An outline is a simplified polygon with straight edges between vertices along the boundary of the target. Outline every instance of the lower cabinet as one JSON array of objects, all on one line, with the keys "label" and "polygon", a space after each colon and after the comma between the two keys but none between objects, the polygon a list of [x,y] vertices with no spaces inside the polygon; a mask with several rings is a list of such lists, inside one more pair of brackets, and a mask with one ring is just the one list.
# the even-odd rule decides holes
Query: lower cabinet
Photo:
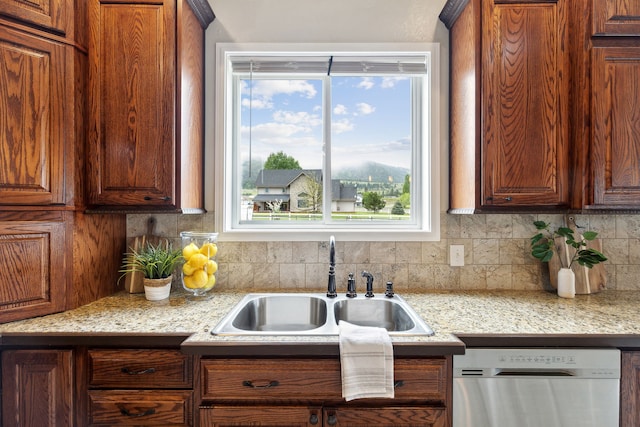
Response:
[{"label": "lower cabinet", "polygon": [[451,394],[451,357],[396,359],[394,369],[395,399],[365,399],[345,402],[342,396],[340,363],[337,359],[202,359],[201,364],[201,381],[202,393],[199,414],[200,426],[426,426],[446,427],[451,424],[450,408]]},{"label": "lower cabinet", "polygon": [[621,367],[620,422],[620,427],[635,427],[640,426],[640,351],[623,351],[621,358]]},{"label": "lower cabinet", "polygon": [[193,356],[182,354],[179,350],[147,349],[89,349],[87,361],[88,381],[87,426],[141,425],[150,426],[190,426],[194,425],[193,416]]},{"label": "lower cabinet", "polygon": [[75,403],[74,392],[74,363],[72,350],[59,350],[36,349],[32,350],[7,350],[2,352],[2,426],[45,426],[52,427],[75,426],[74,419]]}]

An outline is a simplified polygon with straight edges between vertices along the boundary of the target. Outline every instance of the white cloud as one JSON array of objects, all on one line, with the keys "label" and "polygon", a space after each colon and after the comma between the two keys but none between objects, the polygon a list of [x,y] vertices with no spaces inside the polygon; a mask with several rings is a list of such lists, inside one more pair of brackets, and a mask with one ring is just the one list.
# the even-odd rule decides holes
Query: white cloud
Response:
[{"label": "white cloud", "polygon": [[381,88],[387,89],[389,88],[393,88],[396,84],[398,82],[403,80],[407,80],[407,77],[383,77],[381,84]]},{"label": "white cloud", "polygon": [[362,88],[366,90],[367,90],[371,89],[374,85],[373,79],[370,77],[363,77],[359,84],[357,86],[358,88]]},{"label": "white cloud", "polygon": [[254,98],[252,102],[250,102],[249,98],[242,98],[241,103],[242,107],[257,109],[273,109],[273,103],[270,99],[258,98]]},{"label": "white cloud", "polygon": [[[310,99],[314,98],[317,94],[317,90],[312,84],[305,80],[258,80],[254,82],[252,91],[248,86],[247,81],[241,81],[241,90],[243,95],[242,102],[243,107],[251,107],[255,109],[272,109],[274,105],[272,99],[275,96],[281,94],[293,95],[297,94],[305,98]],[[252,99],[251,103],[249,100],[250,96]]]},{"label": "white cloud", "polygon": [[338,104],[334,107],[333,112],[334,114],[338,115],[342,115],[347,114],[347,108],[345,105],[341,104]]},{"label": "white cloud", "polygon": [[273,115],[273,119],[277,122],[284,123],[302,125],[308,127],[314,127],[322,125],[322,120],[320,116],[306,112],[302,111],[298,112],[286,111],[279,110],[281,111],[276,111]]},{"label": "white cloud", "polygon": [[346,119],[341,119],[343,120],[333,121],[331,125],[332,127],[332,131],[337,134],[338,134],[350,131],[354,129],[354,125],[353,124],[350,120]]},{"label": "white cloud", "polygon": [[364,115],[372,114],[376,109],[376,107],[366,103],[357,103],[356,106],[359,114]]}]

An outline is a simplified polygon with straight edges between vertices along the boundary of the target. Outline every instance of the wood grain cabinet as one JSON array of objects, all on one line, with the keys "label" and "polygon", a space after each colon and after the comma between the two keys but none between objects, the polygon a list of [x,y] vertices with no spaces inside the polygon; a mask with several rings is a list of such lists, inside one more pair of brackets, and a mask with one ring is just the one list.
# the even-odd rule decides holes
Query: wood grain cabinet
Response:
[{"label": "wood grain cabinet", "polygon": [[640,425],[640,352],[636,351],[623,351],[621,358],[621,373],[620,418],[620,427],[634,427]]},{"label": "wood grain cabinet", "polygon": [[73,350],[54,350],[34,349],[32,350],[7,350],[2,352],[2,421],[4,426],[30,426],[71,427],[76,425],[74,421],[74,413],[75,407]]},{"label": "wood grain cabinet", "polygon": [[600,209],[640,210],[640,128],[639,124],[640,99],[638,95],[640,86],[640,3],[619,0],[593,0],[593,36],[590,66],[592,97],[591,107],[592,115],[591,168],[593,185],[587,207]]},{"label": "wood grain cabinet", "polygon": [[517,1],[513,0],[449,0],[440,16],[450,30],[451,54],[450,186],[450,212],[465,213],[527,207],[548,208],[566,207],[569,203],[568,86],[567,17],[566,0]]},{"label": "wood grain cabinet", "polygon": [[359,401],[345,402],[342,396],[340,365],[339,359],[250,359],[205,359],[201,361],[201,375],[202,393],[199,413],[201,426],[355,426],[412,425],[446,427],[450,425],[450,358],[435,358],[431,359],[396,359],[394,369],[395,399],[369,399],[365,402]]},{"label": "wood grain cabinet", "polygon": [[88,397],[87,426],[105,426],[126,425],[193,426],[193,356],[184,355],[177,350],[145,349],[90,349],[88,353]]},{"label": "wood grain cabinet", "polygon": [[139,0],[125,1],[89,0],[89,126],[87,163],[89,204],[95,207],[129,210],[141,209],[191,211],[203,211],[203,152],[204,30],[213,19],[213,14],[206,0]]},{"label": "wood grain cabinet", "polygon": [[25,1],[7,0],[0,3],[0,255],[0,323],[57,312],[76,307],[112,293],[116,290],[117,272],[124,247],[127,220],[121,215],[84,215],[84,190],[85,90],[87,63],[85,32],[86,15],[85,0],[45,0]]}]

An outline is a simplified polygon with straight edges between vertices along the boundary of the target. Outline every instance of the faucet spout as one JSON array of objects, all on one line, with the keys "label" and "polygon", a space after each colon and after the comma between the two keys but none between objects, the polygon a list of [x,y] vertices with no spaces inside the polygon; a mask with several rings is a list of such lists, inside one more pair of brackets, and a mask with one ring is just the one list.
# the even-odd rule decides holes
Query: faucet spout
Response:
[{"label": "faucet spout", "polygon": [[327,293],[327,297],[332,298],[337,297],[336,285],[335,274],[335,239],[333,235],[331,235],[329,243],[329,271]]},{"label": "faucet spout", "polygon": [[373,284],[374,278],[372,274],[366,271],[362,271],[361,275],[366,278],[366,290],[365,297],[369,298],[374,297],[373,288]]}]

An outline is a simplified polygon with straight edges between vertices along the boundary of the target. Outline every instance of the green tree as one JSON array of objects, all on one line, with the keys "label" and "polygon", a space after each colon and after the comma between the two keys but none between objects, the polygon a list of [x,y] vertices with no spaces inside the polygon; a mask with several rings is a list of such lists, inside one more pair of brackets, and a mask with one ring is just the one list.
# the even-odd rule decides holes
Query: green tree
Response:
[{"label": "green tree", "polygon": [[405,213],[404,209],[401,202],[399,201],[397,201],[392,208],[391,213],[391,214],[396,215],[404,215]]},{"label": "green tree", "polygon": [[373,211],[376,213],[385,207],[386,203],[378,193],[374,192],[365,192],[363,195],[362,203],[364,207],[368,210]]},{"label": "green tree", "polygon": [[402,192],[404,194],[406,193],[407,195],[410,191],[410,175],[406,173],[403,185]]},{"label": "green tree", "polygon": [[282,170],[301,169],[301,168],[297,160],[294,158],[285,154],[285,153],[281,151],[277,153],[271,153],[268,157],[264,164],[263,168],[271,170]]},{"label": "green tree", "polygon": [[401,203],[402,207],[406,209],[407,208],[410,206],[410,194],[408,193],[404,193],[398,197],[398,201]]}]

